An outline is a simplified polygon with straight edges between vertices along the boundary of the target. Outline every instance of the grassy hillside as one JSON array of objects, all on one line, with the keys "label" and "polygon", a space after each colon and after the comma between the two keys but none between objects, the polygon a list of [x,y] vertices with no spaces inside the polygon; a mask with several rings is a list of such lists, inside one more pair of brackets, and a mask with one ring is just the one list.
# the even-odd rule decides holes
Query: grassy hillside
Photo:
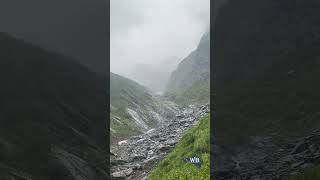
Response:
[{"label": "grassy hillside", "polygon": [[[110,93],[111,115],[111,130],[112,128],[111,134],[113,137],[112,139],[124,137],[136,134],[140,132],[144,127],[139,127],[131,116],[128,112],[128,108],[133,109],[139,108],[136,106],[140,106],[140,110],[146,110],[146,106],[153,103],[152,97],[146,88],[133,81],[113,73],[111,73],[110,78]],[[145,125],[149,126],[155,126],[154,122],[150,121],[151,122]]]},{"label": "grassy hillside", "polygon": [[150,91],[146,88],[131,80],[116,74],[112,73],[110,75],[110,93],[111,115],[111,137],[112,142],[120,140],[130,136],[138,134],[146,130],[154,127],[166,121],[170,117],[174,115],[170,108],[172,104],[160,100],[152,95]]},{"label": "grassy hillside", "polygon": [[210,34],[206,33],[202,37],[198,46],[196,50],[192,52],[183,60],[179,64],[177,68],[171,75],[170,80],[166,88],[165,96],[166,95],[178,104],[183,106],[191,104],[198,103],[202,104],[207,103],[210,97],[210,38]]},{"label": "grassy hillside", "polygon": [[186,89],[174,92],[171,92],[171,93],[167,95],[174,101],[178,104],[183,106],[195,103],[205,104],[210,98],[210,85],[208,81],[198,80],[200,81],[195,82],[192,86]]},{"label": "grassy hillside", "polygon": [[292,178],[292,180],[315,180],[320,179],[320,166],[316,166],[318,167],[310,168],[309,168],[300,173]]},{"label": "grassy hillside", "polygon": [[[116,74],[112,73],[110,75],[111,82],[110,87],[110,89],[112,93],[110,95],[110,99],[113,105],[118,106],[116,105],[121,105],[128,102],[128,100],[133,100],[129,98],[142,98],[141,100],[151,101],[151,97],[150,93],[146,88],[131,80]],[[129,97],[129,93],[135,93],[135,97]],[[125,97],[119,92],[122,92],[127,93]]]},{"label": "grassy hillside", "polygon": [[[189,130],[183,137],[180,142],[170,154],[163,160],[159,164],[156,169],[151,172],[148,179],[151,180],[169,180],[173,179],[186,180],[205,180],[210,179],[210,118],[210,114],[200,119],[197,125]],[[202,164],[201,168],[199,169],[194,165],[190,163],[186,163],[182,158],[196,156],[201,158]]]}]

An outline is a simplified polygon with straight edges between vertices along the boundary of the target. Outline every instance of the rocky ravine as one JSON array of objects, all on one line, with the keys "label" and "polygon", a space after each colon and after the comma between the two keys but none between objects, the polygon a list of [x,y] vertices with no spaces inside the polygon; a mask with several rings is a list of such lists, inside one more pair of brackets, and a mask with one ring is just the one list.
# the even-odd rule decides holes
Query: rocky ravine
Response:
[{"label": "rocky ravine", "polygon": [[118,145],[111,147],[111,167],[112,179],[146,179],[148,174],[174,147],[179,141],[185,132],[196,123],[199,119],[211,111],[209,105],[205,105],[200,107],[190,106],[179,113],[176,117],[171,123],[166,126],[156,129],[152,129],[147,132],[143,134],[138,136],[134,136],[127,140],[118,142]]},{"label": "rocky ravine", "polygon": [[238,148],[232,153],[226,154],[226,152],[231,152],[224,148],[214,145],[212,146],[213,152],[213,157],[218,157],[215,161],[216,166],[214,168],[213,178],[220,180],[288,180],[294,175],[305,168],[314,166],[320,164],[320,130],[315,130],[307,136],[295,139],[287,140],[280,143],[282,145],[277,145],[273,142],[277,142],[279,143],[277,134],[273,134],[269,136],[261,137],[252,137],[251,141],[246,147]]}]

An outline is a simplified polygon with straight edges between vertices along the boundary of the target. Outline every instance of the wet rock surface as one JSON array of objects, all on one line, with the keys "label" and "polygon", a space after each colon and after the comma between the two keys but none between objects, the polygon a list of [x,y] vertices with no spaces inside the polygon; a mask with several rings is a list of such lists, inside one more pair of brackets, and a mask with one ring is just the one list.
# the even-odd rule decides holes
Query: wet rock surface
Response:
[{"label": "wet rock surface", "polygon": [[213,173],[212,175],[215,179],[222,180],[230,179],[235,180],[288,180],[294,175],[305,168],[314,166],[320,164],[320,130],[315,130],[307,136],[295,139],[287,140],[280,145],[276,145],[276,136],[254,137],[251,140],[250,144],[245,147],[238,148],[235,153],[226,154],[227,150],[214,144],[212,147],[216,151],[213,151],[213,157],[215,157],[215,167],[213,167]]},{"label": "wet rock surface", "polygon": [[150,171],[171,151],[180,140],[185,132],[195,124],[200,118],[209,113],[210,109],[209,105],[205,105],[200,107],[190,106],[181,111],[171,123],[160,128],[150,130],[145,133],[138,136],[134,136],[127,140],[122,141],[112,147],[111,148],[111,169],[112,179],[145,179]]}]

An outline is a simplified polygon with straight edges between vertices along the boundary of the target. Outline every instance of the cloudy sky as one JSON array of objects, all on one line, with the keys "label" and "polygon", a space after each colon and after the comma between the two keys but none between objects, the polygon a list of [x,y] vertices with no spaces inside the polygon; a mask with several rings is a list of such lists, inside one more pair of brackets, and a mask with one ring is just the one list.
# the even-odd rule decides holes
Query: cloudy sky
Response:
[{"label": "cloudy sky", "polygon": [[0,0],[0,32],[6,32],[12,36],[16,36],[34,44],[39,45],[44,48],[69,56],[92,69],[94,71],[106,74],[107,60],[108,58],[106,54],[108,30],[107,4],[107,0]]},{"label": "cloudy sky", "polygon": [[110,27],[111,32],[110,36],[111,40],[110,44],[111,62],[111,71],[116,73],[123,74],[137,63],[153,64],[157,64],[161,61],[165,61],[174,56],[182,58],[188,55],[191,51],[195,49],[202,35],[206,30],[209,25],[210,19],[210,0],[111,0],[111,22]]}]

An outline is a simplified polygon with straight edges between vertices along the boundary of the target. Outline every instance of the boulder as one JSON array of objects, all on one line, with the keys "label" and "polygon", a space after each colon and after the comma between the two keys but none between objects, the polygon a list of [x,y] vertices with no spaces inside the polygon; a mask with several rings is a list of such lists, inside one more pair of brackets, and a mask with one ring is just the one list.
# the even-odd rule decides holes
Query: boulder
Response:
[{"label": "boulder", "polygon": [[112,176],[116,178],[123,178],[128,176],[132,174],[133,170],[132,168],[128,168],[128,169],[123,170],[112,173]]}]

